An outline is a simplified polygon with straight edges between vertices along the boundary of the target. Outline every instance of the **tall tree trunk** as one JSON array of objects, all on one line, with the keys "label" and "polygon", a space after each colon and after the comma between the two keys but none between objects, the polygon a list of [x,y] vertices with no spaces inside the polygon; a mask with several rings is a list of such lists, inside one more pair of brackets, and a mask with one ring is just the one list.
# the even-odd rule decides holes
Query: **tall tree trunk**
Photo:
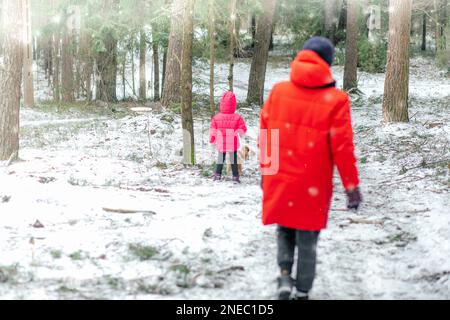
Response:
[{"label": "tall tree trunk", "polygon": [[438,53],[440,52],[442,48],[441,41],[441,26],[440,21],[441,23],[440,12],[440,0],[434,0],[433,5],[434,5],[435,17],[434,16],[435,24],[435,36],[436,52]]},{"label": "tall tree trunk", "polygon": [[44,58],[45,78],[47,79],[49,88],[51,86],[51,82],[53,75],[53,42],[52,35],[47,41],[44,51]]},{"label": "tall tree trunk", "polygon": [[215,87],[215,29],[215,15],[214,0],[209,0],[209,28],[208,33],[209,31],[210,51],[210,79],[209,83],[210,93],[210,106],[211,116],[214,116],[216,113],[216,108],[214,99]]},{"label": "tall tree trunk", "polygon": [[98,54],[97,59],[97,67],[98,71],[97,84],[96,99],[107,102],[113,102],[117,101],[116,89],[117,77],[117,41],[113,35],[112,30],[106,30],[103,35],[103,39],[105,46],[106,50]]},{"label": "tall tree trunk", "polygon": [[426,45],[427,27],[427,14],[425,13],[423,13],[422,18],[422,42],[421,49],[422,51],[426,51]]},{"label": "tall tree trunk", "polygon": [[31,25],[31,13],[30,0],[21,0],[23,1],[24,33],[24,45],[23,68],[23,80],[24,102],[24,106],[29,107],[33,107],[35,102],[34,99],[33,69],[33,51]]},{"label": "tall tree trunk", "polygon": [[81,34],[80,45],[80,49],[82,69],[81,81],[84,88],[84,91],[87,101],[92,101],[92,80],[91,82],[93,71],[93,65],[91,49],[91,43],[92,39],[90,35],[84,29]]},{"label": "tall tree trunk", "polygon": [[[105,50],[97,54],[96,60],[97,68],[97,82],[96,99],[107,102],[116,102],[117,100],[116,88],[117,84],[117,68],[118,70],[117,62],[117,40],[114,36],[113,30],[107,27],[102,30],[101,38],[104,44]],[[119,9],[119,0],[103,0],[103,11],[106,16],[112,11]]]},{"label": "tall tree trunk", "polygon": [[448,16],[449,5],[448,0],[442,0],[442,7],[440,17],[441,15],[441,20],[440,24],[441,26],[441,37],[442,49],[445,50],[447,46],[447,42],[449,41],[446,36],[445,32],[449,23],[449,14]]},{"label": "tall tree trunk", "polygon": [[252,39],[251,48],[253,48],[255,47],[256,39],[256,14],[252,13],[251,18],[251,33]]},{"label": "tall tree trunk", "polygon": [[263,8],[263,14],[259,19],[257,25],[257,31],[255,49],[250,71],[248,92],[247,97],[247,103],[254,104],[262,105],[264,98],[264,87],[267,63],[268,59],[271,33],[272,29],[274,14],[276,6],[276,0],[262,0]]},{"label": "tall tree trunk", "polygon": [[229,59],[229,72],[228,81],[229,91],[234,91],[234,61],[236,42],[236,6],[237,0],[231,0],[230,5],[229,29],[230,38]]},{"label": "tall tree trunk", "polygon": [[162,95],[162,103],[164,106],[168,106],[174,103],[180,103],[181,99],[181,92],[180,88],[181,84],[181,64],[183,32],[183,8],[184,0],[174,0],[172,4],[171,31],[170,29],[169,41],[165,74],[163,94]]},{"label": "tall tree trunk", "polygon": [[337,28],[339,21],[339,19],[338,14],[339,16],[338,0],[325,0],[324,4],[325,18],[325,36],[329,38],[335,45],[336,43],[336,36],[335,38]]},{"label": "tall tree trunk", "polygon": [[146,69],[147,45],[146,38],[144,30],[140,30],[140,45],[139,49],[140,55],[140,59],[139,72],[140,78],[139,95],[139,99],[143,101],[147,99],[147,88]]},{"label": "tall tree trunk", "polygon": [[54,45],[54,54],[53,56],[54,60],[53,65],[54,69],[53,74],[53,79],[52,83],[53,91],[53,97],[56,102],[59,102],[61,98],[61,88],[60,79],[61,51],[61,46],[60,41],[61,43],[60,35],[59,31],[55,31],[53,43]]},{"label": "tall tree trunk", "polygon": [[390,0],[389,29],[389,38],[386,75],[383,105],[383,113],[385,122],[409,122],[408,109],[409,75],[409,58],[410,36],[411,22],[412,0]]},{"label": "tall tree trunk", "polygon": [[164,90],[165,78],[167,63],[167,47],[164,47],[163,56],[162,77],[162,86],[161,91],[163,92]]},{"label": "tall tree trunk", "polygon": [[73,38],[69,29],[63,37],[62,48],[62,71],[61,75],[62,91],[62,100],[65,102],[72,102],[75,100],[74,93],[74,82],[73,59]]},{"label": "tall tree trunk", "polygon": [[154,90],[154,101],[159,101],[160,99],[160,76],[159,47],[158,43],[153,43],[152,46],[153,55],[154,75],[154,80],[153,84]]},{"label": "tall tree trunk", "polygon": [[182,117],[183,139],[183,156],[185,164],[195,164],[195,151],[194,128],[192,110],[192,69],[193,47],[193,20],[194,0],[185,0],[183,8],[184,15],[183,26],[182,47],[183,47],[181,60],[182,70],[181,79],[182,83],[181,90],[181,107]]},{"label": "tall tree trunk", "polygon": [[347,17],[346,50],[345,58],[344,79],[344,90],[349,91],[357,88],[357,76],[358,54],[357,42],[358,38],[358,28],[357,24],[359,7],[358,6],[358,0],[347,0]]},{"label": "tall tree trunk", "polygon": [[[122,87],[122,100],[126,100],[126,70],[127,52],[124,52],[122,62],[121,69]],[[133,54],[131,54],[132,60],[133,58]],[[132,73],[133,78],[134,77],[134,73]]]},{"label": "tall tree trunk", "polygon": [[159,40],[157,40],[158,34],[158,29],[155,23],[152,26],[152,34],[153,32],[152,41],[152,47],[153,63],[154,80],[153,82],[154,94],[153,98],[155,102],[160,100],[160,65],[159,44]]},{"label": "tall tree trunk", "polygon": [[3,0],[1,9],[0,22],[2,38],[2,47],[3,63],[0,64],[0,160],[17,159],[19,148],[19,116],[22,74],[23,60],[23,36],[22,32],[23,24],[23,18],[22,1],[14,0]]},{"label": "tall tree trunk", "polygon": [[[132,83],[132,90],[134,98],[136,96],[136,92],[135,69],[135,56],[134,45],[134,41],[131,41],[130,46],[130,55],[131,69],[132,79],[131,77]],[[126,55],[125,57],[125,69],[126,67]]]}]

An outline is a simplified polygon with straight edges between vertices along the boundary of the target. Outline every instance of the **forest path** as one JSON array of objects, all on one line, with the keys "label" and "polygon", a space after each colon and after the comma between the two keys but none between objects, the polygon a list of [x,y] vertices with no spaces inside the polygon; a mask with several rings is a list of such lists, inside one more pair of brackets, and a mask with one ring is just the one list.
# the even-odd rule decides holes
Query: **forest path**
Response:
[{"label": "forest path", "polygon": [[[180,165],[180,118],[170,113],[143,115],[124,112],[121,117],[83,112],[75,117],[84,121],[72,121],[73,113],[23,109],[21,161],[0,170],[0,297],[10,299],[274,299],[277,277],[275,228],[261,226],[261,194],[256,160],[247,164],[242,185],[235,185],[229,180],[214,184],[208,176],[215,153],[207,144],[207,121],[195,122],[199,165],[191,169]],[[433,97],[427,97],[422,85],[417,93],[413,75],[411,107],[412,123],[382,127],[381,102],[377,92],[353,103],[353,118],[364,202],[359,213],[345,212],[345,196],[337,177],[329,228],[322,233],[318,248],[318,271],[311,299],[448,299],[450,294],[450,234],[448,162],[450,147],[450,106],[448,93],[430,87]],[[249,143],[254,147],[257,130],[257,110],[241,110],[249,125]],[[284,73],[285,68],[270,65],[268,86]],[[107,212],[103,208],[143,210],[152,212],[128,214]],[[423,64],[417,73],[431,71],[431,63]],[[428,82],[446,81],[435,77]],[[363,85],[363,92],[373,89]]]}]

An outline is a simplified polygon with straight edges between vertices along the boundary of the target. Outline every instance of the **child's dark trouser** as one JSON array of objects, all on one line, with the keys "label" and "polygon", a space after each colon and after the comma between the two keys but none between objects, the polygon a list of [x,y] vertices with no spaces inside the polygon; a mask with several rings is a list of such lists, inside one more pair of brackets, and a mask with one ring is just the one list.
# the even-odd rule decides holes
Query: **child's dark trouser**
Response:
[{"label": "child's dark trouser", "polygon": [[[233,153],[230,152],[231,167],[232,169],[233,177],[238,177],[239,175],[237,157],[237,151]],[[228,153],[223,153],[219,152],[216,170],[216,174],[217,174],[221,175],[223,170],[224,164],[226,160],[226,154]]]},{"label": "child's dark trouser", "polygon": [[295,247],[298,247],[297,274],[296,287],[299,291],[307,293],[312,289],[315,276],[316,266],[316,248],[320,232],[295,230],[279,226],[278,229],[278,263],[282,271],[285,270],[291,273],[294,262]]}]

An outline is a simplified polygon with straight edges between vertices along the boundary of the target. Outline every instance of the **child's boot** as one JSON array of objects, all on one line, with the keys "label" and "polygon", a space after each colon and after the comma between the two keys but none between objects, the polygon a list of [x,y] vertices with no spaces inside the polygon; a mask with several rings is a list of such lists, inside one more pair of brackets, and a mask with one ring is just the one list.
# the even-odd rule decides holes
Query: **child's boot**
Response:
[{"label": "child's boot", "polygon": [[213,181],[220,181],[221,179],[221,174],[215,173],[213,177]]},{"label": "child's boot", "polygon": [[233,182],[240,184],[241,183],[240,178],[239,176],[235,176],[234,178],[233,176]]},{"label": "child's boot", "polygon": [[283,275],[278,278],[278,300],[289,300],[291,296],[292,292],[293,286],[294,281],[290,275]]}]

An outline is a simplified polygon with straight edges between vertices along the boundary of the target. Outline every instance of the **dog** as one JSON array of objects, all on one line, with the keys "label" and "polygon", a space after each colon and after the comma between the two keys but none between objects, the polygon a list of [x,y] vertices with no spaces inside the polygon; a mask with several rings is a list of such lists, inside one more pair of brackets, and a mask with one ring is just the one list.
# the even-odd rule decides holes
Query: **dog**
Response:
[{"label": "dog", "polygon": [[[244,168],[244,163],[248,161],[250,157],[256,154],[254,151],[252,151],[248,145],[243,145],[241,149],[237,151],[237,160],[238,166],[239,176],[242,176]],[[231,162],[232,161],[228,161],[227,168],[227,174],[230,175],[232,171]]]}]

